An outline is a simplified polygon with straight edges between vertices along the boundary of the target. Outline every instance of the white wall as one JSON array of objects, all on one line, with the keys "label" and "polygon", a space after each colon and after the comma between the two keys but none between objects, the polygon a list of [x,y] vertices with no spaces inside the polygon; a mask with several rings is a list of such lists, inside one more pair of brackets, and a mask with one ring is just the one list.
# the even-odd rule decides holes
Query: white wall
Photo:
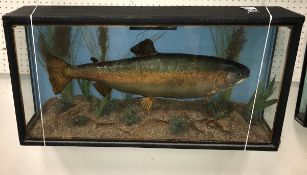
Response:
[{"label": "white wall", "polygon": [[183,174],[220,175],[224,174],[235,175],[307,175],[307,129],[300,126],[293,118],[298,87],[297,82],[292,86],[283,130],[281,147],[278,152],[242,151],[200,150],[176,149],[159,149],[137,148],[71,147],[52,147],[30,146],[19,146],[18,137],[10,81],[8,74],[0,74],[0,95],[1,93],[0,106],[1,111],[0,120],[0,175],[18,175],[22,174],[37,175],[54,175],[109,174],[115,175],[118,174],[132,175],[143,174],[165,174],[170,175],[174,174],[178,175]]}]

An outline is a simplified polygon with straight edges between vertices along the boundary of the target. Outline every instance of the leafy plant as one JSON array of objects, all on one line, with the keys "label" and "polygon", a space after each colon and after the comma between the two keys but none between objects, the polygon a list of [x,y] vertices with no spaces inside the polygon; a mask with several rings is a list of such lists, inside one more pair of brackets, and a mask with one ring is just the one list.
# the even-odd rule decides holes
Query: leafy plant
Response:
[{"label": "leafy plant", "polygon": [[121,121],[123,122],[127,125],[131,126],[132,125],[140,122],[141,118],[132,110],[129,110],[122,116]]},{"label": "leafy plant", "polygon": [[71,107],[72,103],[72,99],[64,97],[63,98],[61,94],[60,99],[61,104],[60,102],[59,105],[57,107],[61,113],[66,111]]},{"label": "leafy plant", "polygon": [[109,102],[110,104],[110,97],[105,97],[101,99],[97,99],[97,102],[95,104],[96,107],[95,112],[97,117],[100,117],[103,113],[106,108],[106,107],[108,104]]},{"label": "leafy plant", "polygon": [[84,97],[89,101],[91,101],[92,95],[91,90],[90,90],[92,85],[91,81],[87,80],[83,80],[79,79],[77,81],[80,89]]},{"label": "leafy plant", "polygon": [[[79,42],[79,44],[87,48],[92,57],[96,58],[99,61],[106,61],[107,59],[108,39],[108,29],[105,27],[97,27],[99,28],[93,27],[88,27],[81,27],[77,28],[77,33],[80,33],[81,41],[83,42]],[[92,101],[92,95],[90,90],[93,84],[92,85],[91,81],[85,80],[77,80],[77,81],[82,93],[88,101]],[[102,113],[103,108],[104,100],[100,100],[96,112],[99,117]]]},{"label": "leafy plant", "polygon": [[190,125],[188,121],[186,121],[188,120],[182,117],[172,117],[170,121],[169,122],[169,129],[171,133],[171,134],[176,135],[181,135],[188,131]]},{"label": "leafy plant", "polygon": [[258,87],[257,96],[255,100],[256,89],[249,101],[247,105],[248,106],[248,110],[250,111],[252,110],[254,101],[255,101],[254,108],[254,114],[262,111],[266,108],[276,103],[277,103],[278,99],[270,99],[269,101],[269,98],[273,93],[275,89],[274,84],[275,86],[275,76],[272,81],[270,81],[266,89],[265,86],[265,81],[263,80],[259,83]]},{"label": "leafy plant", "polygon": [[[63,26],[52,26],[54,27],[49,27],[45,29],[44,27],[40,28],[38,28],[38,43],[41,55],[37,57],[38,61],[41,65],[46,71],[45,59],[51,54],[58,57],[62,59],[66,62],[68,63],[72,63],[74,59],[72,55],[74,47],[73,44],[72,37],[72,29],[71,27]],[[71,81],[64,89],[61,93],[60,99],[64,101],[64,103],[68,103],[67,102],[72,100],[74,94],[73,89],[73,85]]]},{"label": "leafy plant", "polygon": [[[212,27],[209,29],[212,37],[217,58],[218,57],[225,58],[234,61],[238,61],[239,56],[241,51],[242,51],[245,41],[246,43],[245,32],[244,27]],[[230,99],[232,93],[232,89],[231,88],[220,93],[220,98],[226,101]]]},{"label": "leafy plant", "polygon": [[226,49],[225,52],[226,56],[225,58],[235,61],[237,61],[245,43],[247,41],[245,37],[245,31],[243,27],[238,27],[240,28],[234,28],[233,32],[232,33]]},{"label": "leafy plant", "polygon": [[128,93],[124,93],[123,98],[126,103],[128,103],[132,101],[133,99],[133,95]]},{"label": "leafy plant", "polygon": [[81,41],[79,41],[80,45],[88,49],[89,52],[92,57],[94,57],[100,61],[106,61],[107,59],[108,39],[108,30],[107,28],[102,26],[98,27],[86,26],[88,27],[80,27],[76,30],[78,30],[78,33],[80,33]]},{"label": "leafy plant", "polygon": [[107,57],[108,41],[108,29],[105,27],[99,27],[98,32],[99,33],[98,36],[98,42],[100,50],[100,56],[101,60],[102,60],[106,61]]},{"label": "leafy plant", "polygon": [[82,115],[79,115],[75,116],[72,120],[73,124],[77,126],[83,126],[88,122],[88,118],[86,116]]},{"label": "leafy plant", "polygon": [[[92,56],[100,60],[101,61],[106,60],[107,55],[108,43],[108,29],[105,27],[75,27],[57,26],[52,27],[47,28],[41,27],[36,34],[39,38],[38,43],[41,54],[38,58],[38,62],[46,69],[45,62],[45,58],[51,54],[58,57],[62,59],[66,62],[70,64],[75,63],[75,59],[78,53],[79,47],[83,46],[87,48]],[[70,82],[61,93],[60,99],[62,100],[64,104],[68,103],[72,100],[74,93],[74,89],[73,82]],[[89,102],[92,97],[91,91],[90,91],[92,84],[89,80],[78,80],[77,82],[80,88],[82,93]]]},{"label": "leafy plant", "polygon": [[232,32],[233,32],[233,28],[226,27],[222,27],[218,26],[219,27],[210,27],[209,29],[213,42],[216,54],[217,57],[226,58],[226,51],[225,53],[228,44],[231,38]]},{"label": "leafy plant", "polygon": [[205,104],[204,110],[208,115],[208,117],[215,119],[221,119],[227,116],[226,114],[228,113],[227,109],[225,109],[226,104],[222,105],[222,100],[218,100],[214,99],[209,101]]},{"label": "leafy plant", "polygon": [[164,33],[158,33],[150,37],[150,39],[154,42],[155,42],[164,36],[167,32],[162,32]]}]

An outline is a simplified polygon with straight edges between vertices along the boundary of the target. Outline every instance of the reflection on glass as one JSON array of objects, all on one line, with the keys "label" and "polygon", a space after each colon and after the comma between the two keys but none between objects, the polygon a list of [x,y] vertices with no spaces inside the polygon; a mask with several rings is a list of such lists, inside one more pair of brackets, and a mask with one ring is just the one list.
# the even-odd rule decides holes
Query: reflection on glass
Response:
[{"label": "reflection on glass", "polygon": [[[239,142],[244,143],[248,133],[249,123],[252,115],[252,123],[248,142],[263,143],[269,143],[271,139],[271,130],[279,94],[280,78],[276,77],[272,70],[275,40],[277,27],[272,27],[268,36],[263,65],[260,75],[260,66],[266,39],[267,27],[254,26],[176,26],[156,28],[152,26],[49,26],[34,26],[34,33],[36,53],[36,65],[32,53],[30,57],[31,66],[37,66],[37,75],[32,74],[32,79],[37,79],[40,88],[35,90],[40,96],[44,121],[44,130],[46,138],[51,139],[141,140],[162,141],[189,141]],[[37,132],[41,123],[38,117],[36,126],[29,130],[29,135],[34,138],[42,138],[41,132]],[[30,39],[31,34],[29,26],[26,31]],[[28,40],[28,46],[33,49],[32,43]],[[255,98],[257,83],[258,91]]]},{"label": "reflection on glass", "polygon": [[307,83],[307,78],[306,78],[307,76],[305,76],[305,78],[304,83],[305,81],[303,88],[302,96],[300,104],[299,113],[306,113],[307,99],[307,87],[306,83],[307,85],[306,81]]}]

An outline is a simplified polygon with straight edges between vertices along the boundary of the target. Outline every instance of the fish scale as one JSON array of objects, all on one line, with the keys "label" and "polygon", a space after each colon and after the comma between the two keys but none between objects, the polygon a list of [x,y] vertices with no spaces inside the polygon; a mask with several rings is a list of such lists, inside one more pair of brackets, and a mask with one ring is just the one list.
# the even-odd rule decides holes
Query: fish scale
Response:
[{"label": "fish scale", "polygon": [[[104,62],[86,64],[75,66],[69,65],[62,60],[53,56],[48,59],[46,63],[49,73],[49,77],[55,93],[59,93],[71,79],[84,79],[98,82],[106,88],[115,89],[123,92],[152,97],[190,98],[207,96],[227,89],[235,85],[239,82],[248,77],[250,72],[247,67],[239,63],[229,60],[210,56],[179,53],[158,53],[155,49],[148,46],[144,46],[142,44],[149,44],[152,41],[142,42],[130,49],[135,52],[136,57]],[[147,56],[145,52],[150,52]],[[142,50],[143,46],[146,50]],[[58,71],[52,71],[56,69]]]}]

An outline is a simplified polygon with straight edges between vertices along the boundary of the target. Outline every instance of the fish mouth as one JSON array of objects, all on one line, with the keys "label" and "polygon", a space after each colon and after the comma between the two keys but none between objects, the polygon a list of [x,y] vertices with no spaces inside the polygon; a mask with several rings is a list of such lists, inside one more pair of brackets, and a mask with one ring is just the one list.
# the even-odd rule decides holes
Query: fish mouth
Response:
[{"label": "fish mouth", "polygon": [[246,78],[250,76],[250,69],[248,67],[244,66],[243,73],[245,75],[245,79]]},{"label": "fish mouth", "polygon": [[241,70],[242,78],[244,79],[250,76],[250,69],[244,65],[241,65],[240,72]]},{"label": "fish mouth", "polygon": [[246,78],[248,77],[244,78],[238,81],[235,85],[237,85],[241,83],[246,79],[248,79]]},{"label": "fish mouth", "polygon": [[245,77],[244,79],[248,78],[250,75],[250,70],[247,68],[245,69],[243,75],[244,73]]},{"label": "fish mouth", "polygon": [[250,78],[250,71],[247,67],[244,67],[243,71],[242,69],[242,75],[241,79],[234,85],[237,85],[241,83],[247,79],[249,76]]}]

